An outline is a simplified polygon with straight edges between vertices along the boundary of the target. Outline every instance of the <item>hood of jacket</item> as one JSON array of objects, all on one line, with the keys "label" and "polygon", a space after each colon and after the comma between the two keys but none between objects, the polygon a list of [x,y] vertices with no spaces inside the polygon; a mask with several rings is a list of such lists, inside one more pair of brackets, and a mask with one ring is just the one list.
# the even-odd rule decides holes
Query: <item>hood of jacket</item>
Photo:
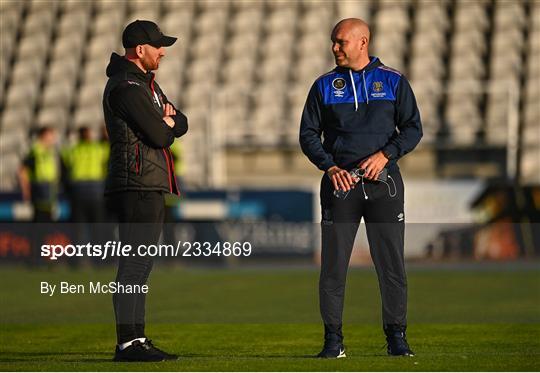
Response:
[{"label": "hood of jacket", "polygon": [[349,70],[352,70],[353,73],[358,73],[362,74],[364,72],[368,72],[377,68],[378,67],[383,65],[383,64],[378,57],[374,56],[369,56],[370,60],[369,64],[364,67],[363,69],[359,70],[353,70],[347,67],[343,67],[337,66],[335,69],[335,71],[348,74]]},{"label": "hood of jacket", "polygon": [[154,76],[155,75],[151,72],[144,73],[137,65],[116,53],[112,53],[110,59],[109,63],[106,69],[106,74],[109,78],[120,73],[125,73],[133,76],[144,81],[151,81]]}]

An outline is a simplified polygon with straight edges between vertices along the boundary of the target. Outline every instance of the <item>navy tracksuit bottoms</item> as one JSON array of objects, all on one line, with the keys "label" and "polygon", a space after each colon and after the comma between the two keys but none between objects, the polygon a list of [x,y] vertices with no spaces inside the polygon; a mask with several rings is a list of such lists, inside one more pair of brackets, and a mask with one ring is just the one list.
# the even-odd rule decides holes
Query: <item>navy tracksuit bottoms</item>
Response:
[{"label": "navy tracksuit bottoms", "polygon": [[321,269],[319,286],[320,310],[325,327],[325,333],[335,333],[341,337],[342,318],[347,271],[355,238],[361,219],[364,217],[371,256],[377,273],[382,302],[383,329],[392,328],[406,329],[407,285],[404,263],[404,185],[399,171],[390,174],[396,186],[388,179],[389,186],[381,182],[364,180],[364,189],[360,181],[345,199],[338,199],[333,194],[334,189],[331,181],[325,173],[321,182],[321,196],[322,218],[321,224],[322,236]]}]

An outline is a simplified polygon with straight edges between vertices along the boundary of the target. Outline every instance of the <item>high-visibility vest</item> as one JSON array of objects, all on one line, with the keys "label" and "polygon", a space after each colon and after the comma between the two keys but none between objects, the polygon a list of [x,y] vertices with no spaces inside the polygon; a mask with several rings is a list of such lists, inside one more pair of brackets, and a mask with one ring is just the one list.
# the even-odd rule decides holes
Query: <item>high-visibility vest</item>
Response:
[{"label": "high-visibility vest", "polygon": [[99,142],[92,142],[82,141],[70,148],[66,149],[62,152],[62,157],[68,171],[69,180],[73,182],[90,181],[103,181],[106,175],[106,163],[108,159],[109,147]]},{"label": "high-visibility vest", "polygon": [[30,156],[34,161],[33,167],[30,167],[29,172],[29,178],[32,183],[46,183],[57,184],[59,173],[58,161],[55,149],[45,147],[39,142],[35,142],[30,151]]},{"label": "high-visibility vest", "polygon": [[175,174],[180,177],[184,176],[185,169],[184,165],[185,167],[183,156],[183,147],[180,141],[176,140],[170,148],[174,158]]}]

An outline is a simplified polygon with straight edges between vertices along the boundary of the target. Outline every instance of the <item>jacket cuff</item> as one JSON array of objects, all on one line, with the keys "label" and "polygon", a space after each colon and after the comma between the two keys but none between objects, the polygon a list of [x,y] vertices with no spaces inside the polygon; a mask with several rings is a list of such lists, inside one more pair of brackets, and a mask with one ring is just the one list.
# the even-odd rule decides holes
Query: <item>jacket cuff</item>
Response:
[{"label": "jacket cuff", "polygon": [[389,144],[384,147],[380,150],[386,155],[384,156],[390,156],[390,158],[386,157],[390,160],[394,160],[398,158],[399,150],[397,146],[393,144]]},{"label": "jacket cuff", "polygon": [[327,159],[318,165],[318,168],[321,170],[326,172],[328,169],[336,165],[332,159]]},{"label": "jacket cuff", "polygon": [[187,120],[186,116],[181,113],[180,114],[178,111],[176,115],[172,117],[175,122],[175,124],[172,128],[175,137],[180,137],[186,133],[187,131]]}]

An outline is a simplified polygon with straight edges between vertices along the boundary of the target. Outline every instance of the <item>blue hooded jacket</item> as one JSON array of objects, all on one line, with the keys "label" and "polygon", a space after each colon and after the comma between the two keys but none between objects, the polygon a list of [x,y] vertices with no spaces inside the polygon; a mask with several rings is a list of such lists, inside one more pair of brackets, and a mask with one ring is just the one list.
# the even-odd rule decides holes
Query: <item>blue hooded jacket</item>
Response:
[{"label": "blue hooded jacket", "polygon": [[392,172],[398,170],[397,159],[414,149],[422,137],[422,129],[419,111],[410,85],[401,73],[383,65],[377,57],[370,57],[370,63],[361,71],[354,71],[348,68],[337,67],[317,79],[309,92],[302,116],[300,131],[300,143],[303,151],[313,164],[324,172],[334,165],[349,170],[357,166],[360,161],[381,150],[391,157],[386,167]]}]

